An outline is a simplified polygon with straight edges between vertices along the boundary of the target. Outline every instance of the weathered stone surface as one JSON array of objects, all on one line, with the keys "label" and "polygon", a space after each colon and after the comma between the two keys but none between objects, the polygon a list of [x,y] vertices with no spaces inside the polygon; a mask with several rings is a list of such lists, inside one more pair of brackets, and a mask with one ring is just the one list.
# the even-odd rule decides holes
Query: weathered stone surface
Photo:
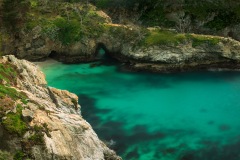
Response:
[{"label": "weathered stone surface", "polygon": [[77,160],[81,159],[86,160],[103,160],[107,157],[111,157],[111,159],[120,160],[120,158],[101,141],[93,130],[89,123],[84,120],[80,115],[79,111],[80,107],[78,104],[78,97],[70,92],[46,87],[46,81],[44,75],[37,66],[25,60],[19,60],[13,56],[5,56],[3,61],[16,65],[17,69],[21,71],[21,77],[18,77],[16,90],[20,90],[26,94],[30,102],[27,104],[28,110],[25,106],[21,113],[29,122],[31,118],[30,126],[43,126],[47,127],[47,131],[44,132],[44,146],[40,145],[33,145],[31,152],[35,159],[39,159],[50,160],[54,159],[59,160],[63,159],[70,160]]},{"label": "weathered stone surface", "polygon": [[240,42],[234,40],[229,38],[222,38],[220,42],[218,44],[214,45],[209,45],[205,43],[197,47],[192,47],[192,46],[191,42],[183,45],[171,45],[173,44],[157,46],[152,46],[148,48],[142,47],[133,50],[132,48],[127,52],[123,52],[124,56],[131,58],[138,61],[145,61],[151,63],[156,63],[154,62],[161,63],[175,64],[182,63],[186,63],[195,61],[196,62],[200,62],[204,60],[211,60],[213,59],[218,60],[226,58],[229,59],[239,61],[240,59]]},{"label": "weathered stone surface", "polygon": [[32,121],[32,120],[34,117],[34,112],[26,108],[23,110],[22,111],[22,116],[24,120],[28,122]]}]

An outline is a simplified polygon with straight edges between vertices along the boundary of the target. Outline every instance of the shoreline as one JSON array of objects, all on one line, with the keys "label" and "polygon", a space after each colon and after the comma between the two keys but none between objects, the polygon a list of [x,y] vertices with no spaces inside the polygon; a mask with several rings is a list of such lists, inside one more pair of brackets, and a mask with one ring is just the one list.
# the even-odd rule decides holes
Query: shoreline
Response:
[{"label": "shoreline", "polygon": [[[114,61],[110,63],[114,65],[118,65],[118,69],[119,71],[124,72],[133,72],[154,73],[161,73],[170,74],[174,73],[195,72],[203,71],[212,72],[239,72],[240,70],[240,64],[236,63],[234,64],[230,63],[222,64],[198,64],[200,65],[192,64],[181,65],[171,64],[162,64],[144,63],[140,63],[130,64],[122,62],[121,61],[119,66],[119,63],[120,62],[114,62]],[[45,61],[31,62],[38,66],[42,69],[49,67],[49,66],[59,64],[68,65],[89,64],[89,62],[78,63],[68,64],[60,62],[57,60],[51,58],[47,58]],[[90,66],[93,67],[97,67],[103,65],[104,65],[104,60],[97,62]]]},{"label": "shoreline", "polygon": [[40,67],[40,68],[47,67],[52,65],[62,63],[57,61],[57,60],[51,58],[47,58],[47,59],[43,61],[33,62],[32,63]]}]

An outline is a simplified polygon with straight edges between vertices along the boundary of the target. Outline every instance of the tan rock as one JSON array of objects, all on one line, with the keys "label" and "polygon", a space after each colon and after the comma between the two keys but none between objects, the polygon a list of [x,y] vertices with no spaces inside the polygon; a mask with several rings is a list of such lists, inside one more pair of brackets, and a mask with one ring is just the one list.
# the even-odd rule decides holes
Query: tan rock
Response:
[{"label": "tan rock", "polygon": [[20,87],[16,89],[26,93],[30,102],[27,104],[28,110],[25,106],[22,111],[23,117],[27,119],[30,126],[44,126],[45,130],[44,133],[44,146],[39,145],[33,146],[31,152],[35,159],[50,160],[55,159],[78,160],[80,159],[85,160],[104,160],[106,157],[110,157],[114,160],[120,160],[120,158],[101,141],[93,130],[89,123],[86,122],[80,115],[79,111],[78,98],[75,94],[65,91],[47,87],[45,77],[44,75],[37,66],[25,60],[19,60],[12,56],[5,56],[3,61],[16,65],[17,69],[21,71],[21,77],[18,78],[17,85]]},{"label": "tan rock", "polygon": [[30,110],[26,108],[23,110],[22,111],[22,115],[23,119],[27,122],[31,122],[34,117],[34,112],[33,112]]}]

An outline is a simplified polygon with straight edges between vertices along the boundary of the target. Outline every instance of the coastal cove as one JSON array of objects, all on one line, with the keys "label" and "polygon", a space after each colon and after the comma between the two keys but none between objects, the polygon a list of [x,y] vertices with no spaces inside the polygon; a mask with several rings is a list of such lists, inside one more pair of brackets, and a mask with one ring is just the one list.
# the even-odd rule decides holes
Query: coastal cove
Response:
[{"label": "coastal cove", "polygon": [[83,118],[88,121],[101,139],[126,160],[201,160],[205,159],[218,160],[235,160],[239,159],[240,137],[240,123],[239,119],[240,111],[240,72],[200,72],[178,73],[164,74],[142,73],[132,73],[119,70],[118,65],[93,65],[93,63],[67,65],[51,60],[39,63],[45,75],[49,86],[67,90],[78,95]]}]

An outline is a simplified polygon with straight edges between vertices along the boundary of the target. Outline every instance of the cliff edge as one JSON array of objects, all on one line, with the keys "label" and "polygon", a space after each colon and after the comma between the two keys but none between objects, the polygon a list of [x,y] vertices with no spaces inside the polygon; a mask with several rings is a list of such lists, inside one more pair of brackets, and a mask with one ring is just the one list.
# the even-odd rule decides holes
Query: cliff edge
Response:
[{"label": "cliff edge", "polygon": [[114,151],[110,150],[97,136],[88,122],[83,119],[80,114],[80,107],[78,103],[78,98],[76,95],[64,90],[59,90],[54,88],[48,87],[44,75],[37,66],[25,60],[20,60],[11,55],[0,58],[0,139],[1,143],[0,150],[0,158],[11,159],[13,158],[45,160],[49,159],[88,160],[120,160],[121,158],[116,155]]}]

